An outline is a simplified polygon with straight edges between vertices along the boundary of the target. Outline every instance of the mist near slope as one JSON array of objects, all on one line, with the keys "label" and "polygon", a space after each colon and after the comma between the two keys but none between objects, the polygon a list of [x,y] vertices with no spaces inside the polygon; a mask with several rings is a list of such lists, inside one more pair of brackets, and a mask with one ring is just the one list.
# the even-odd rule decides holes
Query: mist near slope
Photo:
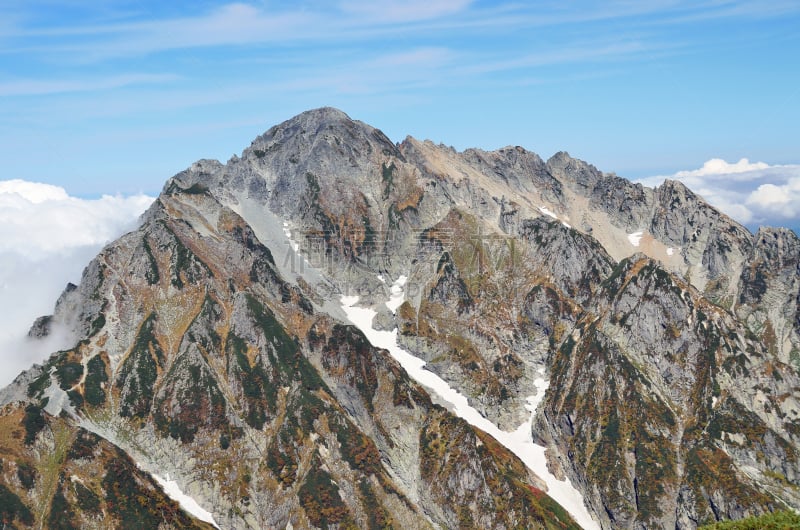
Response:
[{"label": "mist near slope", "polygon": [[0,181],[0,316],[0,389],[33,364],[43,362],[52,352],[71,346],[73,339],[66,330],[55,327],[48,339],[36,340],[26,337],[31,325],[37,317],[52,313],[57,299],[68,283],[79,283],[83,269],[104,245],[137,226],[138,219],[155,198],[140,194],[132,196],[103,196],[97,200],[72,197],[61,187],[20,180]]}]

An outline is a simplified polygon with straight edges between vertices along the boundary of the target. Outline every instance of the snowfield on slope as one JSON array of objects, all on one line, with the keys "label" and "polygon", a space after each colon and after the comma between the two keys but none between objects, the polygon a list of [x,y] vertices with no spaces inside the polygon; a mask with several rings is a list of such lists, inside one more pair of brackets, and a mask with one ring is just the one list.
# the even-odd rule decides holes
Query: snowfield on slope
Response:
[{"label": "snowfield on slope", "polygon": [[198,519],[209,523],[218,528],[220,528],[215,521],[212,514],[201,507],[197,501],[183,492],[175,481],[170,480],[169,475],[165,479],[151,472],[153,477],[161,486],[169,497],[178,502],[183,509]]},{"label": "snowfield on slope", "polygon": [[[548,384],[544,377],[536,380],[537,394],[528,398],[527,409],[532,412],[530,418],[512,432],[502,431],[467,402],[467,398],[434,373],[425,368],[425,362],[408,352],[397,344],[397,327],[392,331],[377,331],[372,328],[372,320],[376,313],[372,308],[356,307],[359,296],[341,296],[342,308],[351,322],[363,332],[373,346],[386,349],[403,367],[414,380],[432,391],[445,401],[451,404],[454,413],[472,425],[490,434],[523,461],[525,465],[544,481],[548,488],[547,493],[570,513],[577,523],[586,529],[600,529],[599,525],[593,520],[584,504],[582,494],[574,488],[568,480],[561,481],[549,472],[546,465],[545,448],[533,443],[531,429],[532,421],[537,407],[541,401]],[[387,304],[390,308],[399,307],[404,296],[403,287],[407,277],[402,276],[392,285],[392,296]]]},{"label": "snowfield on slope", "polygon": [[643,235],[643,231],[638,231],[627,235],[630,244],[635,247],[639,247],[641,239],[642,239]]}]

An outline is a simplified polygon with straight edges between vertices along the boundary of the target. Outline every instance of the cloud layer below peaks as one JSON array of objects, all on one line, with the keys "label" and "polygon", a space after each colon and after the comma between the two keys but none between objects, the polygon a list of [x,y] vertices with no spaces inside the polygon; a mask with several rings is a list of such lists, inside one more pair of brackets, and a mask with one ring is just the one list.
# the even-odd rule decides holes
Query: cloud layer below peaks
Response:
[{"label": "cloud layer below peaks", "polygon": [[33,259],[42,259],[55,252],[64,252],[77,247],[101,245],[115,238],[126,230],[134,227],[139,216],[153,202],[154,198],[141,194],[127,197],[105,195],[97,199],[83,199],[70,196],[63,188],[47,184],[16,180],[0,181],[0,252],[9,252]]},{"label": "cloud layer below peaks", "polygon": [[754,229],[761,225],[778,226],[785,226],[796,229],[800,226],[800,165],[772,165],[762,162],[751,162],[745,157],[732,164],[721,159],[712,159],[706,162],[699,169],[680,171],[672,175],[648,177],[637,181],[648,186],[658,186],[666,179],[679,180],[711,204],[749,228]]},{"label": "cloud layer below peaks", "polygon": [[136,226],[139,217],[155,199],[146,195],[122,196],[103,196],[97,199],[84,199],[70,196],[64,188],[47,184],[18,180],[0,181],[0,315],[0,363],[4,368],[0,377],[0,388],[10,383],[17,374],[35,362],[41,362],[56,350],[70,346],[66,333],[57,333],[47,341],[32,341],[25,336],[35,317],[52,313],[55,301],[68,282],[78,283],[83,269],[103,245]]}]

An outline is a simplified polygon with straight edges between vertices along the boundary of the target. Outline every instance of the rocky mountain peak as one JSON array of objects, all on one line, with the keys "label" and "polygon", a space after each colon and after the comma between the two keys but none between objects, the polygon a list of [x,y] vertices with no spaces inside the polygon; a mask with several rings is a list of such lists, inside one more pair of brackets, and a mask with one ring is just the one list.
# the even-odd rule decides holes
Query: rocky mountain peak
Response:
[{"label": "rocky mountain peak", "polygon": [[369,156],[375,151],[386,156],[398,156],[397,147],[379,130],[363,122],[351,119],[347,114],[335,108],[325,107],[302,113],[272,128],[254,140],[249,148],[243,153],[243,157],[253,156],[257,158],[264,158],[267,154],[277,150],[287,150],[311,148],[311,153],[302,153],[322,157],[346,156],[356,163],[362,156]]},{"label": "rocky mountain peak", "polygon": [[774,247],[780,255],[797,255],[800,244],[800,239],[795,232],[787,228],[777,227],[760,227],[755,236],[757,246],[767,246]]},{"label": "rocky mountain peak", "polygon": [[574,520],[606,529],[671,528],[694,530],[700,523],[761,513],[786,505],[800,508],[800,241],[792,231],[764,228],[754,237],[677,181],[650,189],[558,152],[547,161],[521,147],[458,150],[409,137],[397,147],[382,132],[331,107],[308,111],[267,130],[228,163],[202,159],[169,180],[138,228],[107,246],[59,300],[53,317],[39,320],[31,335],[44,335],[52,321],[73,329],[76,344],[22,375],[0,394],[0,431],[10,433],[0,450],[0,521],[43,527],[61,517],[69,527],[119,527],[128,518],[156,528],[159,514],[171,514],[165,525],[206,528],[168,500],[148,473],[168,473],[226,528],[427,528],[576,528]]},{"label": "rocky mountain peak", "polygon": [[214,159],[202,159],[193,163],[190,167],[174,176],[167,181],[162,189],[162,193],[169,194],[173,193],[178,190],[191,190],[198,193],[209,190],[207,189],[214,185],[217,175],[224,167],[222,163]]},{"label": "rocky mountain peak", "polygon": [[547,160],[547,167],[553,176],[561,180],[566,184],[576,187],[586,193],[591,191],[602,177],[602,173],[595,167],[581,160],[573,158],[566,152],[559,151]]},{"label": "rocky mountain peak", "polygon": [[661,185],[657,188],[663,190],[667,193],[690,197],[690,198],[695,199],[696,195],[682,182],[679,180],[669,179],[665,179]]}]

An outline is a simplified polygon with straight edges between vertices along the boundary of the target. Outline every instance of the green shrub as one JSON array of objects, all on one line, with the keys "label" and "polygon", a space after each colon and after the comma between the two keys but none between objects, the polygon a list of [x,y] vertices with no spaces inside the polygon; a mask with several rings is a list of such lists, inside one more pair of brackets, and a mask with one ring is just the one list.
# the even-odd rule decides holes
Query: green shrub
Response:
[{"label": "green shrub", "polygon": [[32,526],[34,522],[33,514],[28,507],[23,504],[19,497],[5,487],[4,485],[0,484],[0,523],[5,527],[14,527],[14,521],[17,520],[27,526]]},{"label": "green shrub", "polygon": [[300,502],[313,525],[320,528],[328,528],[328,526],[344,522],[350,518],[349,511],[341,498],[338,486],[332,481],[332,477],[323,469],[320,461],[316,458],[299,492]]},{"label": "green shrub", "polygon": [[93,406],[97,406],[101,404],[105,401],[106,394],[101,385],[109,380],[106,370],[106,365],[103,359],[98,355],[89,360],[87,364],[87,374],[84,385],[85,394],[85,398],[88,403]]},{"label": "green shrub", "polygon": [[60,385],[63,390],[68,390],[78,382],[83,374],[83,365],[77,362],[68,362],[61,364],[57,367],[56,372]]},{"label": "green shrub", "polygon": [[18,478],[25,489],[30,490],[34,487],[36,478],[36,472],[34,468],[28,464],[20,461],[17,465],[17,474]]},{"label": "green shrub", "polygon": [[24,440],[26,445],[30,445],[36,438],[39,432],[45,427],[46,423],[45,419],[42,413],[42,409],[35,405],[31,404],[25,407],[25,414],[23,422],[26,432],[25,438]]},{"label": "green shrub", "polygon": [[767,514],[761,516],[748,518],[736,521],[724,521],[700,527],[700,530],[789,530],[800,529],[800,515],[790,510],[786,510]]}]

